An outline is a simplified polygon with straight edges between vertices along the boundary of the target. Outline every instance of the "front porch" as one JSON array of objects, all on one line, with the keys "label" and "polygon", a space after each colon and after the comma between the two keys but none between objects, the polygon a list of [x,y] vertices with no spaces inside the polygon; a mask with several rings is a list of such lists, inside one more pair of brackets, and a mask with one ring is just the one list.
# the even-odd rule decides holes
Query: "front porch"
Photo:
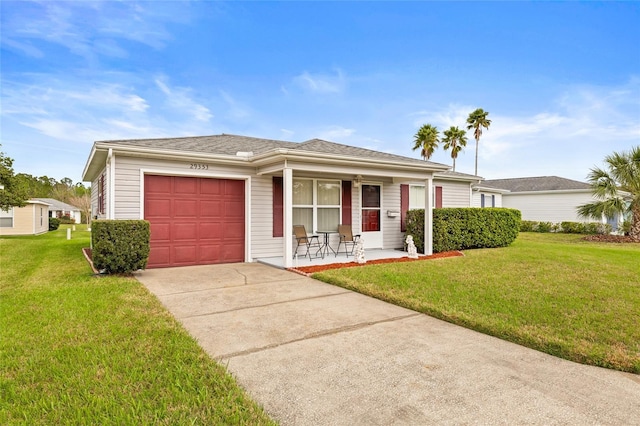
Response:
[{"label": "front porch", "polygon": [[[355,261],[355,257],[351,255],[347,257],[344,253],[339,253],[337,256],[332,253],[321,258],[314,258],[310,261],[309,257],[299,255],[294,258],[291,266],[286,266],[295,268],[309,266],[314,266],[341,263],[350,263]],[[365,259],[368,261],[382,259],[398,259],[409,256],[407,252],[397,249],[369,249],[365,251]],[[258,262],[283,269],[285,268],[283,257],[269,257],[255,259]]]}]

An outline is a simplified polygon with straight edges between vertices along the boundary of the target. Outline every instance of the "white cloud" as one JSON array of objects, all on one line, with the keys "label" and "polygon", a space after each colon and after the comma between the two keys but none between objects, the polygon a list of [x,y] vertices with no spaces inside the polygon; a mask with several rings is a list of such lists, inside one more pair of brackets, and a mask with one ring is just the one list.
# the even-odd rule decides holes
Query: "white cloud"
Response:
[{"label": "white cloud", "polygon": [[157,86],[166,96],[168,105],[179,113],[190,115],[198,121],[203,122],[209,122],[213,116],[210,110],[205,106],[195,101],[191,97],[192,89],[183,87],[178,87],[172,88],[165,82],[166,78],[164,77],[159,77],[154,80]]},{"label": "white cloud", "polygon": [[[124,58],[130,55],[121,41],[133,41],[160,50],[173,38],[166,28],[166,22],[185,21],[189,19],[188,8],[166,2],[161,6],[147,8],[136,2],[93,1],[89,2],[47,2],[18,2],[2,8],[7,18],[3,20],[3,30],[2,45],[30,56],[40,58],[45,55],[38,45],[42,42],[53,43],[63,47],[73,54],[92,60],[100,56]],[[172,13],[171,8],[180,7],[180,13]]]},{"label": "white cloud", "polygon": [[334,125],[324,129],[321,129],[317,134],[317,138],[326,140],[331,141],[338,141],[344,143],[344,140],[350,137],[355,133],[355,129],[346,128],[338,125]]},{"label": "white cloud", "polygon": [[123,113],[132,112],[145,112],[149,106],[146,100],[135,93],[131,93],[130,89],[117,84],[91,82],[86,84],[76,83],[71,87],[66,87],[65,83],[55,79],[45,78],[43,80],[29,84],[15,84],[10,81],[2,81],[3,114],[21,114],[53,116],[76,110],[81,111],[87,111],[92,108],[98,108],[102,110],[118,111]]},{"label": "white cloud", "polygon": [[347,82],[343,72],[339,69],[335,69],[335,74],[312,74],[306,71],[297,76],[293,80],[294,84],[306,91],[314,93],[324,94],[339,93],[343,92],[345,90]]},{"label": "white cloud", "polygon": [[283,136],[282,137],[286,140],[290,139],[295,133],[294,131],[282,128],[280,131]]},{"label": "white cloud", "polygon": [[227,104],[226,112],[226,116],[234,120],[241,120],[245,119],[250,116],[249,109],[241,105],[238,101],[225,91],[221,90],[220,94],[222,98]]},{"label": "white cloud", "polygon": [[[509,114],[509,111],[489,110],[492,123],[488,130],[483,130],[479,145],[479,175],[490,178],[546,175],[550,174],[583,180],[589,168],[601,161],[605,155],[617,150],[625,150],[640,143],[640,78],[631,78],[626,84],[611,87],[581,86],[568,87],[541,110],[528,114]],[[436,126],[442,131],[452,125],[465,128],[467,116],[476,106],[451,104],[436,110],[421,110],[408,114],[416,129],[423,124],[430,123]],[[468,144],[457,161],[456,170],[468,173],[474,173],[475,141],[472,131],[467,131]],[[431,160],[451,165],[450,154],[439,149]]]}]

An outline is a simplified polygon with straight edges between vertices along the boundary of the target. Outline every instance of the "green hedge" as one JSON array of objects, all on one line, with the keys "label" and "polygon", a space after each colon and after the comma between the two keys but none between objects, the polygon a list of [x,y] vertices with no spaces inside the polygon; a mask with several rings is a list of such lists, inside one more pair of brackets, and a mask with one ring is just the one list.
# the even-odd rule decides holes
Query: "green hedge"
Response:
[{"label": "green hedge", "polygon": [[[456,250],[479,248],[502,247],[511,244],[516,238],[519,232],[521,215],[519,210],[502,208],[443,208],[433,210],[433,253]],[[424,252],[424,209],[417,209],[408,211],[406,219],[407,226],[406,235],[412,235],[418,251]]]},{"label": "green hedge", "polygon": [[106,273],[130,273],[146,267],[150,249],[150,231],[149,222],[142,220],[93,220],[92,225],[92,260],[96,269]]},{"label": "green hedge", "polygon": [[537,232],[541,233],[556,232],[575,234],[607,234],[611,233],[612,229],[610,225],[596,222],[574,222],[566,221],[558,223],[531,221],[521,221],[520,232]]},{"label": "green hedge", "polygon": [[49,231],[54,231],[58,229],[60,225],[60,220],[56,218],[50,217],[49,219],[48,228],[49,226]]}]

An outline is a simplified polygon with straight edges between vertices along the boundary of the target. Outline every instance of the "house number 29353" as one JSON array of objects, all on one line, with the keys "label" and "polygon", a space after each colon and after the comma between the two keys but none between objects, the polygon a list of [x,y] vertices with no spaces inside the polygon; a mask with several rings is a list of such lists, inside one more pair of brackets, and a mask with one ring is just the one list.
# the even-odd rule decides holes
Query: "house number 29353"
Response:
[{"label": "house number 29353", "polygon": [[209,169],[209,165],[208,164],[196,163],[191,163],[190,165],[190,169],[201,170],[207,170]]}]

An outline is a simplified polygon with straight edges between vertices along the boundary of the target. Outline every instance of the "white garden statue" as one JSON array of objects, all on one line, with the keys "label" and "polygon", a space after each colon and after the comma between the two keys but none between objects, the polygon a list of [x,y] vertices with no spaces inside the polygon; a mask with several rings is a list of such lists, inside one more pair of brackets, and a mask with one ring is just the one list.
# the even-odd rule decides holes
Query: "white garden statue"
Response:
[{"label": "white garden statue", "polygon": [[406,240],[408,255],[409,258],[416,259],[418,258],[417,249],[413,240],[413,236],[409,235],[407,235]]},{"label": "white garden statue", "polygon": [[357,241],[355,247],[355,251],[354,255],[356,263],[362,264],[366,263],[364,247],[364,242],[362,237],[360,237]]}]

